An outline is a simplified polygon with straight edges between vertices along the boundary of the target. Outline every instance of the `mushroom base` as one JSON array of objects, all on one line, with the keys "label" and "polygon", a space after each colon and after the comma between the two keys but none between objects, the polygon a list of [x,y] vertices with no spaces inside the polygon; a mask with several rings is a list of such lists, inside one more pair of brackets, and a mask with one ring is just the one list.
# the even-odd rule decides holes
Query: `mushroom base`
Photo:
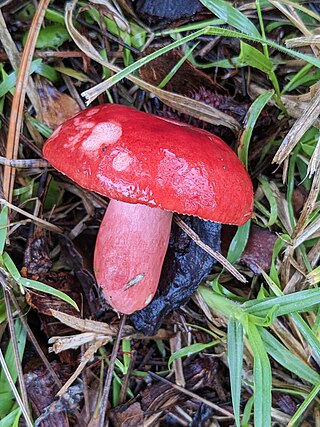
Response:
[{"label": "mushroom base", "polygon": [[132,204],[111,200],[100,227],[96,242],[94,258],[94,268],[97,281],[101,287],[108,302],[114,309],[121,313],[130,314],[147,306],[151,301],[157,289],[164,259],[169,241],[173,213],[139,204]]}]

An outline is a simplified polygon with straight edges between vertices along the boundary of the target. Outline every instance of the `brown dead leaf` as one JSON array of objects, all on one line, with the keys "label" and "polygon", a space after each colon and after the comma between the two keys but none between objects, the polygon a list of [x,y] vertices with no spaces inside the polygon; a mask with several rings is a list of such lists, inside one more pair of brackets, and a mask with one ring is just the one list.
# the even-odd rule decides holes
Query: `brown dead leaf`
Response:
[{"label": "brown dead leaf", "polygon": [[[184,367],[184,376],[186,380],[186,388],[178,387],[174,382],[169,382],[164,379],[158,381],[154,380],[150,386],[141,393],[142,398],[141,403],[142,408],[145,414],[153,414],[144,420],[146,425],[152,425],[156,419],[163,415],[165,410],[173,410],[176,406],[188,401],[191,397],[188,392],[196,393],[199,399],[206,400],[202,396],[207,388],[209,388],[216,393],[215,401],[220,400],[226,400],[223,398],[221,399],[220,392],[221,384],[224,380],[220,371],[221,366],[218,359],[206,357],[192,361]],[[207,403],[211,406],[211,401]]]},{"label": "brown dead leaf", "polygon": [[[24,377],[29,401],[31,405],[36,418],[40,417],[44,410],[53,402],[58,389],[58,388],[48,370],[43,367],[42,368],[34,369],[28,372]],[[52,412],[45,417],[45,420],[39,424],[39,427],[66,427],[69,425],[65,414],[60,412]],[[56,364],[53,367],[57,374],[61,377],[61,373],[63,372],[63,366]]]},{"label": "brown dead leaf", "polygon": [[[81,289],[74,276],[69,273],[63,272],[50,272],[50,273],[28,276],[30,279],[39,281],[44,283],[69,295],[81,307],[82,303],[81,298]],[[79,312],[69,304],[54,296],[37,291],[28,291],[26,298],[29,305],[40,314],[51,316],[51,310],[55,309],[73,316],[79,317]],[[48,335],[50,336],[56,332],[51,331]]]},{"label": "brown dead leaf", "polygon": [[140,403],[136,402],[129,405],[122,405],[110,411],[109,414],[111,420],[115,426],[130,427],[134,427],[143,425],[144,412],[142,411]]},{"label": "brown dead leaf", "polygon": [[260,266],[265,272],[269,270],[271,265],[273,249],[275,241],[278,237],[267,229],[266,230],[253,224],[247,245],[240,259],[241,263],[249,267],[253,272],[257,274],[261,274]]},{"label": "brown dead leaf", "polygon": [[[54,296],[37,291],[28,290],[26,294],[26,301],[32,308],[38,312],[41,323],[41,327],[48,338],[54,335],[69,335],[73,330],[62,323],[52,319],[51,310],[54,309],[69,313],[74,318],[79,317],[79,312],[69,304]],[[60,273],[50,272],[51,273],[28,276],[34,280],[38,280],[67,294],[81,307],[83,303],[81,299],[81,292],[80,285],[71,273],[58,272]],[[70,363],[74,363],[77,356],[77,352],[68,348],[59,355],[61,362]]]},{"label": "brown dead leaf", "polygon": [[39,94],[42,109],[43,121],[47,126],[54,129],[62,123],[80,111],[80,108],[76,101],[68,95],[64,93],[59,92],[49,81],[42,78],[38,78],[36,82],[37,90]]},{"label": "brown dead leaf", "polygon": [[[170,107],[188,114],[201,120],[217,125],[222,125],[230,128],[235,132],[240,131],[240,125],[238,121],[213,107],[184,96],[160,89],[148,83],[141,79],[129,74],[125,77],[130,81],[142,88],[154,94],[163,102]],[[113,71],[118,72],[122,70],[113,64],[103,59],[99,53],[89,41],[79,33],[73,24],[73,12],[76,2],[71,0],[66,6],[66,25],[69,32],[74,41],[81,50],[90,58],[107,67]],[[87,106],[96,98],[111,86],[108,79],[82,93],[86,99]]]},{"label": "brown dead leaf", "polygon": [[[191,92],[198,91],[200,87],[204,87],[208,90],[215,90],[216,86],[209,76],[193,66],[190,61],[186,60],[176,72],[172,78],[165,87],[166,90],[184,95],[190,95]],[[174,49],[164,54],[152,61],[148,63],[139,69],[139,74],[143,80],[156,86],[165,78],[172,68],[176,66],[183,56],[180,50]],[[157,49],[155,48],[145,50],[146,55],[150,54]]]},{"label": "brown dead leaf", "polygon": [[293,209],[295,214],[298,215],[302,209],[304,205],[308,195],[307,191],[303,185],[298,185],[294,190],[292,196],[292,201]]}]

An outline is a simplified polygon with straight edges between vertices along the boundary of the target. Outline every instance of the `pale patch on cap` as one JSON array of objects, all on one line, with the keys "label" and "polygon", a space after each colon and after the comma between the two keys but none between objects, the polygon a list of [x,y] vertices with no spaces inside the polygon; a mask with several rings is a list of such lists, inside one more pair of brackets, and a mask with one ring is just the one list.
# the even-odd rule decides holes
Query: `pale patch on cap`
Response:
[{"label": "pale patch on cap", "polygon": [[101,122],[103,123],[96,124],[91,133],[84,141],[82,144],[82,149],[89,152],[93,152],[97,151],[100,147],[113,144],[118,141],[122,134],[122,129],[121,125],[115,122]]},{"label": "pale patch on cap", "polygon": [[121,152],[117,154],[117,156],[113,159],[112,163],[112,167],[116,170],[119,171],[123,171],[129,167],[133,161],[132,157],[127,153],[125,152]]}]

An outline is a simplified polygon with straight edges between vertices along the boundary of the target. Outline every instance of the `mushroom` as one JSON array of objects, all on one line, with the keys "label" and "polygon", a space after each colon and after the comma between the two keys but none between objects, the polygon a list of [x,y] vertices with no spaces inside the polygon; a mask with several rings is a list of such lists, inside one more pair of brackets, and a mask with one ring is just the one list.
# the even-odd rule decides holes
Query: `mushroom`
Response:
[{"label": "mushroom", "polygon": [[228,224],[242,225],[251,217],[253,198],[252,184],[248,174],[235,154],[226,143],[209,132],[120,105],[106,104],[84,110],[58,127],[46,143],[43,150],[44,156],[55,168],[83,187],[108,197],[110,202],[98,232],[94,256],[94,270],[97,281],[110,305],[120,313],[130,314],[147,306],[151,301],[156,291],[169,239],[173,212],[197,216],[203,219]]}]

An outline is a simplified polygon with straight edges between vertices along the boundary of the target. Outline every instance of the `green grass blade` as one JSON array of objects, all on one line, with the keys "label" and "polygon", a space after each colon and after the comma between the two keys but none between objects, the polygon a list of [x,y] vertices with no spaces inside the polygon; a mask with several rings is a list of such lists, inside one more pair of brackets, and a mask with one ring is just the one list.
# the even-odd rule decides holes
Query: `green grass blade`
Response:
[{"label": "green grass blade", "polygon": [[317,384],[320,380],[320,375],[314,370],[296,356],[290,351],[270,333],[266,329],[259,327],[258,329],[264,343],[266,350],[270,355],[274,359],[281,365],[299,377],[304,379],[312,384]]},{"label": "green grass blade", "polygon": [[20,280],[21,276],[19,271],[16,267],[13,261],[7,252],[4,252],[3,255],[3,261],[6,268],[14,280],[17,282]]},{"label": "green grass blade", "polygon": [[273,91],[267,91],[259,96],[253,103],[250,107],[247,114],[246,119],[245,129],[241,137],[240,144],[238,150],[238,156],[246,168],[248,170],[248,157],[249,147],[251,139],[254,126],[263,109],[272,97],[273,95]]},{"label": "green grass blade", "polygon": [[185,43],[189,42],[200,36],[204,33],[205,29],[200,29],[202,30],[197,31],[182,38],[168,45],[163,47],[156,51],[136,61],[132,64],[112,76],[104,82],[104,90],[108,89],[113,85],[117,83],[128,75],[133,73],[141,67],[146,64],[171,50],[180,46]]},{"label": "green grass blade", "polygon": [[7,232],[8,222],[8,207],[6,206],[4,206],[1,211],[0,216],[0,255],[4,254],[3,253],[6,241]]},{"label": "green grass blade", "polygon": [[254,23],[249,20],[244,14],[237,9],[232,6],[229,2],[222,0],[200,0],[202,4],[206,7],[215,15],[219,18],[223,20],[230,25],[244,33],[254,36],[260,37],[260,34]]},{"label": "green grass blade", "polygon": [[[58,74],[52,67],[48,65],[43,63],[42,59],[37,59],[32,61],[29,72],[30,75],[36,73],[48,78],[49,79],[54,82],[58,80]],[[17,76],[17,72],[15,71],[11,73],[5,78],[4,78],[0,85],[0,98],[5,95],[15,87],[16,83]]]},{"label": "green grass blade", "polygon": [[[309,326],[304,320],[301,316],[301,315],[297,313],[292,313],[292,317],[299,330],[304,337],[307,341],[313,350],[317,355],[317,356],[320,360],[320,342],[318,338]],[[318,293],[320,293],[319,290],[318,288]]]},{"label": "green grass blade", "polygon": [[312,390],[308,396],[305,400],[300,406],[288,424],[288,427],[293,427],[296,422],[297,424],[299,419],[303,414],[311,403],[315,400],[317,396],[320,392],[320,383],[318,383]]},{"label": "green grass blade", "polygon": [[240,50],[239,61],[247,65],[258,69],[268,74],[270,74],[274,67],[274,65],[270,59],[264,55],[264,54],[254,47],[240,40]]},{"label": "green grass blade", "polygon": [[241,387],[242,372],[243,360],[243,349],[244,345],[243,336],[243,328],[241,323],[234,318],[230,317],[228,324],[228,360],[230,375],[231,390],[232,402],[236,425],[238,427],[241,425],[240,418],[240,409]]},{"label": "green grass blade", "polygon": [[243,252],[247,244],[249,236],[251,223],[251,219],[245,224],[243,225],[238,227],[238,229],[229,246],[227,257],[228,261],[233,264],[235,262],[239,259]]},{"label": "green grass blade", "polygon": [[[0,418],[7,416],[11,412],[14,401],[14,396],[6,377],[4,370],[1,367],[0,372],[0,376],[1,394],[2,398],[0,400]],[[16,382],[18,375],[15,361],[13,347],[11,339],[5,353],[5,362],[13,382]],[[15,325],[15,331],[17,339],[19,356],[21,362],[23,355],[24,351],[26,342],[26,331],[22,324],[20,320],[16,320]]]},{"label": "green grass blade", "polygon": [[260,175],[259,179],[263,191],[267,199],[270,206],[270,210],[269,217],[267,225],[269,227],[273,225],[274,225],[277,220],[278,214],[278,207],[276,199],[274,195],[274,193],[269,183],[265,177]]},{"label": "green grass blade", "polygon": [[251,417],[253,405],[253,397],[250,397],[247,402],[244,409],[243,414],[241,426],[244,427],[251,427],[252,424],[249,424],[249,422]]},{"label": "green grass blade", "polygon": [[223,296],[218,294],[212,290],[207,288],[204,286],[200,286],[198,291],[208,305],[213,308],[228,316],[233,316],[238,318],[243,316],[243,310],[241,306],[233,301]]},{"label": "green grass blade", "polygon": [[165,87],[174,76],[181,67],[185,62],[194,50],[198,45],[200,43],[195,43],[190,50],[188,50],[182,58],[174,65],[170,71],[163,79],[159,84],[158,87],[159,88],[161,89]]},{"label": "green grass blade", "polygon": [[256,326],[249,322],[246,331],[254,356],[254,423],[255,427],[267,427],[271,426],[271,389],[272,385],[271,366],[260,335]]},{"label": "green grass blade", "polygon": [[124,372],[123,372],[125,375],[128,371],[130,365],[131,357],[131,344],[130,340],[126,339],[123,339],[122,342],[123,361]]},{"label": "green grass blade", "polygon": [[263,317],[267,316],[270,310],[276,305],[278,305],[278,309],[275,315],[280,316],[290,314],[297,312],[301,312],[309,310],[310,308],[320,304],[320,294],[319,289],[312,289],[301,291],[291,294],[275,297],[267,298],[263,300],[258,302],[254,301],[248,301],[242,305],[243,309],[249,314],[254,314],[252,315]]},{"label": "green grass blade", "polygon": [[13,427],[16,419],[18,418],[19,419],[21,415],[21,409],[19,408],[15,408],[6,416],[2,419],[0,421],[0,427]]},{"label": "green grass blade", "polygon": [[219,28],[211,27],[207,27],[186,36],[158,50],[135,62],[117,73],[105,81],[103,84],[104,91],[108,89],[113,85],[117,83],[128,75],[133,73],[144,65],[165,53],[186,43],[191,41],[200,36],[208,34],[213,35],[219,35],[227,37],[234,37],[240,39],[244,39],[261,43],[265,43],[276,49],[277,49],[287,54],[311,63],[320,69],[320,61],[318,58],[295,51],[284,47],[270,40],[265,40],[260,36],[251,36],[235,31]]},{"label": "green grass blade", "polygon": [[55,296],[64,301],[68,303],[72,306],[78,311],[79,311],[78,307],[75,301],[66,294],[65,293],[54,288],[50,286],[40,282],[26,278],[21,277],[18,282],[18,284],[27,288],[39,291]]},{"label": "green grass blade", "polygon": [[315,67],[320,68],[320,59],[314,56],[302,53],[298,51],[286,48],[286,47],[275,42],[269,39],[263,39],[262,37],[250,36],[246,34],[241,33],[237,31],[216,27],[209,27],[204,29],[205,34],[216,35],[252,41],[253,42],[257,42],[262,44],[266,44],[271,47],[280,51],[288,55],[302,60],[306,62],[314,65]]},{"label": "green grass blade", "polygon": [[196,343],[185,347],[177,351],[170,356],[168,363],[168,369],[170,369],[171,364],[176,360],[181,358],[184,357],[188,357],[194,354],[198,354],[199,353],[205,349],[213,346],[219,343],[221,341],[217,340],[207,343]]}]

